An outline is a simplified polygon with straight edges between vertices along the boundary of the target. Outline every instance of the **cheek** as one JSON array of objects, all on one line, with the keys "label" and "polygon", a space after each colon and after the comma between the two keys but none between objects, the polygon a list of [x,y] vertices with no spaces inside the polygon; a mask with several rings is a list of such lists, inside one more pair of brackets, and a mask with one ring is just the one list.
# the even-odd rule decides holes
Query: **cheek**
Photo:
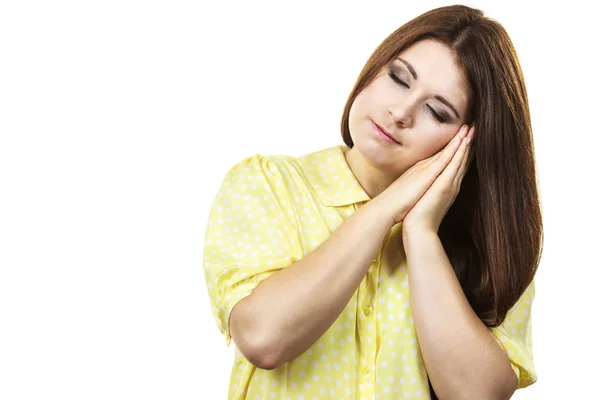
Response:
[{"label": "cheek", "polygon": [[417,161],[425,159],[430,157],[434,155],[444,148],[449,142],[449,139],[444,134],[444,136],[436,134],[437,135],[429,135],[422,140],[413,147],[414,153],[418,160]]},{"label": "cheek", "polygon": [[353,103],[351,108],[350,113],[358,116],[362,116],[368,113],[369,111],[368,109],[371,104],[368,89],[365,89],[356,97]]},{"label": "cheek", "polygon": [[349,124],[352,130],[353,126],[361,125],[363,121],[367,118],[371,118],[373,114],[373,105],[369,98],[369,93],[363,90],[355,99],[351,106],[349,113]]},{"label": "cheek", "polygon": [[375,116],[376,117],[382,114],[382,107],[385,108],[386,101],[390,96],[390,95],[383,86],[383,82],[378,78],[360,92],[355,99],[350,111],[351,117],[353,113],[357,117],[364,117],[366,116],[371,117]]}]

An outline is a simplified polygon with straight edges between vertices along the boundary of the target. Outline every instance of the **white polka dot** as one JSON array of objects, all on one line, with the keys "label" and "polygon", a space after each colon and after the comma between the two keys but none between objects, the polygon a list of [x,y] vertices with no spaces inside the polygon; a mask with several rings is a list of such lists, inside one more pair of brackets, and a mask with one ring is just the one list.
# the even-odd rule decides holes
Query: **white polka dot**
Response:
[{"label": "white polka dot", "polygon": [[[308,254],[315,248],[366,202],[359,202],[338,207],[324,207],[320,202],[346,201],[364,194],[347,165],[341,147],[320,151],[320,156],[308,156],[299,163],[292,157],[253,157],[248,159],[227,176],[224,188],[218,195],[216,212],[208,223],[207,248],[203,260],[206,266],[207,286],[214,302],[212,309],[219,318],[218,324],[221,330],[227,330],[226,319],[232,303],[247,295],[252,288],[245,283],[257,285],[265,276]],[[272,374],[255,374],[255,391],[248,390],[248,397],[253,399],[261,386],[259,398],[279,398],[279,390],[288,392],[291,400],[303,397],[307,400],[330,398],[361,398],[352,392],[359,387],[363,397],[371,399],[402,398],[405,391],[413,397],[425,397],[429,387],[420,378],[427,375],[418,356],[414,320],[411,316],[406,263],[402,260],[391,266],[387,257],[378,257],[376,262],[387,275],[378,277],[378,270],[371,268],[365,278],[377,284],[357,293],[356,302],[348,302],[338,322],[326,334],[329,338],[322,338],[301,357],[288,363],[291,374],[286,382],[271,380]],[[508,334],[513,328],[529,344],[527,311],[519,310],[505,327]],[[240,357],[234,365],[238,370],[234,385],[247,385],[241,373],[245,361]],[[375,362],[379,369],[376,374],[363,377],[360,366],[364,363],[372,368]],[[383,344],[382,359],[371,353],[374,343]],[[362,312],[363,304],[371,304],[375,309],[368,318]],[[364,345],[364,354],[356,353],[359,337]],[[404,388],[397,383],[401,376],[412,386]],[[238,263],[233,270],[231,260]],[[219,285],[232,289],[223,291]]]}]

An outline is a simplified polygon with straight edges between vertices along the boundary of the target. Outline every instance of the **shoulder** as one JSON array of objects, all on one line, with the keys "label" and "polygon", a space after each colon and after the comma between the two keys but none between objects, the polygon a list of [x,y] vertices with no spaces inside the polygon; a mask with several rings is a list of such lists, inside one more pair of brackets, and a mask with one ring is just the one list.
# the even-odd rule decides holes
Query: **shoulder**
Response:
[{"label": "shoulder", "polygon": [[281,180],[284,176],[295,170],[292,166],[298,162],[295,157],[287,155],[267,155],[257,154],[247,156],[233,164],[226,172],[223,184],[225,186],[233,185],[237,183],[242,184],[245,182],[263,183]]},{"label": "shoulder", "polygon": [[259,153],[247,156],[234,164],[227,172],[225,180],[245,180],[259,178],[263,178],[268,181],[286,179],[294,176],[299,177],[305,177],[307,171],[311,170],[313,165],[319,164],[323,161],[342,154],[341,146],[334,146],[324,149],[322,149],[299,156],[276,154],[269,154],[267,155]]}]

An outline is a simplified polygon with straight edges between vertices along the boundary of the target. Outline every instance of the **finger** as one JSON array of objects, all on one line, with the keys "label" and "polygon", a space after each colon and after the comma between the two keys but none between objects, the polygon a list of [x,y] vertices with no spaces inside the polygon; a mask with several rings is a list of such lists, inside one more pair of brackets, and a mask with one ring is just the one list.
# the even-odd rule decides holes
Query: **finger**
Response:
[{"label": "finger", "polygon": [[443,171],[440,175],[441,181],[453,182],[458,173],[460,167],[467,151],[467,140],[465,139],[460,142],[458,150],[454,153],[452,158]]},{"label": "finger", "polygon": [[469,126],[464,124],[451,141],[440,153],[439,157],[435,161],[437,164],[437,175],[441,174],[443,170],[447,168],[458,152],[461,148],[466,136],[468,132]]},{"label": "finger", "polygon": [[454,180],[454,185],[460,185],[469,167],[472,160],[471,154],[472,150],[472,141],[474,133],[474,128],[471,128],[467,138],[471,140],[470,142],[466,144],[466,150],[457,174]]},{"label": "finger", "polygon": [[440,151],[436,155],[424,160],[425,162],[419,168],[426,173],[426,180],[430,185],[439,178],[440,174],[446,169],[460,147],[464,137],[467,135],[469,126],[465,124],[459,130],[452,140],[447,144],[445,148]]},{"label": "finger", "polygon": [[440,160],[443,162],[443,167],[445,167],[452,158],[454,154],[460,146],[461,140],[465,137],[468,132],[468,125],[464,124],[459,130],[452,140],[441,150],[436,154],[429,159],[428,165],[433,162]]},{"label": "finger", "polygon": [[[431,157],[422,167],[426,173],[428,185],[432,185],[435,181],[439,179],[442,173],[447,169],[449,164],[456,154],[457,150],[461,148],[461,144],[464,140],[463,139],[468,132],[468,125],[463,125],[455,136],[446,147],[439,152],[437,156]],[[453,180],[451,177],[445,179]]]}]

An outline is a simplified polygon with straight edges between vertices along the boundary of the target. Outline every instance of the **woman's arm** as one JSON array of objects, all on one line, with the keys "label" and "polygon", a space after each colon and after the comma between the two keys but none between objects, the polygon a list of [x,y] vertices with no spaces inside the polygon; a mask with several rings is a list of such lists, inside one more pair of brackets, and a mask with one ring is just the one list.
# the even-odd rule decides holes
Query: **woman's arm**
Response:
[{"label": "woman's arm", "polygon": [[388,207],[382,207],[377,198],[370,201],[356,211],[318,247],[299,261],[267,278],[258,285],[250,295],[243,299],[233,308],[230,318],[231,335],[241,353],[253,364],[264,369],[272,369],[300,355],[322,336],[339,316],[364,277],[385,237],[394,224]]},{"label": "woman's arm", "polygon": [[360,208],[337,229],[317,248],[299,261],[286,267],[265,279],[255,287],[252,293],[238,302],[231,311],[229,321],[230,333],[243,355],[253,364],[266,369],[274,368],[296,357],[310,347],[336,320],[363,279],[386,235],[395,223],[402,221],[406,214],[425,193],[454,157],[465,131],[461,129],[454,138],[443,150],[428,158],[417,163],[404,173],[385,190]]},{"label": "woman's arm", "polygon": [[404,246],[407,259],[411,306],[420,348],[433,388],[440,399],[509,399],[517,388],[517,380],[506,352],[490,331],[474,312],[464,294],[436,232],[403,231]]}]

